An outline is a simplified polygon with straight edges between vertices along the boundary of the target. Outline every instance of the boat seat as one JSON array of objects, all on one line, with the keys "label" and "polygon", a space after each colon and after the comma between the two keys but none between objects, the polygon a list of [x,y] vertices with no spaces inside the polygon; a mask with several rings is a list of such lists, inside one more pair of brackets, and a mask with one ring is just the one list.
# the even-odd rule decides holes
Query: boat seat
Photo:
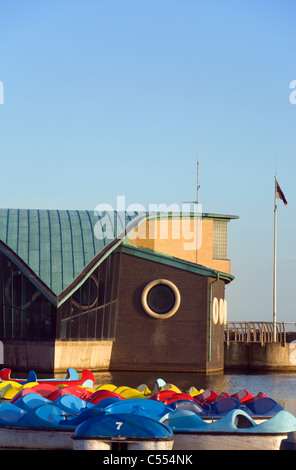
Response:
[{"label": "boat seat", "polygon": [[234,424],[238,429],[249,428],[254,427],[254,423],[248,419],[249,418],[241,414],[237,414],[234,419]]},{"label": "boat seat", "polygon": [[246,409],[246,406],[242,404],[239,400],[229,397],[225,397],[227,398],[223,398],[216,402],[212,404],[209,413],[211,412],[214,415],[224,415],[230,411],[230,410],[237,409]]},{"label": "boat seat", "polygon": [[202,406],[199,405],[194,401],[184,399],[182,400],[178,400],[174,402],[169,405],[173,410],[182,409],[188,410],[193,412],[197,414],[207,414]]},{"label": "boat seat", "polygon": [[0,425],[14,425],[22,416],[26,412],[15,405],[10,403],[1,403],[0,406]]},{"label": "boat seat", "polygon": [[34,393],[29,393],[22,396],[17,400],[14,402],[15,406],[19,407],[21,409],[28,411],[38,407],[42,405],[52,403],[47,398],[43,397],[43,396],[33,392]]},{"label": "boat seat", "polygon": [[263,397],[249,403],[246,405],[249,410],[255,415],[266,416],[273,416],[284,408],[281,405],[271,398],[267,397]]},{"label": "boat seat", "polygon": [[28,374],[28,376],[26,382],[27,383],[37,382],[37,376],[34,370],[30,370]]}]

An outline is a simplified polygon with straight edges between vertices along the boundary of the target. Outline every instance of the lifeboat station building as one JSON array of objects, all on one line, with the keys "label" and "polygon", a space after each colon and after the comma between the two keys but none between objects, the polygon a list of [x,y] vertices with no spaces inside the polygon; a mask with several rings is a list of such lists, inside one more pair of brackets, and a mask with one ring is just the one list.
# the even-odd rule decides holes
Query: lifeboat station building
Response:
[{"label": "lifeboat station building", "polygon": [[187,371],[207,373],[224,371],[224,327],[227,317],[227,303],[225,299],[225,286],[233,280],[227,252],[227,235],[228,223],[237,216],[202,213],[198,220],[193,213],[184,214],[164,213],[133,215],[109,211],[98,215],[95,211],[0,209],[0,338],[3,348],[3,366],[15,370],[33,370],[46,373],[64,372],[69,366],[81,370],[85,368],[95,371],[109,370],[160,371]]}]

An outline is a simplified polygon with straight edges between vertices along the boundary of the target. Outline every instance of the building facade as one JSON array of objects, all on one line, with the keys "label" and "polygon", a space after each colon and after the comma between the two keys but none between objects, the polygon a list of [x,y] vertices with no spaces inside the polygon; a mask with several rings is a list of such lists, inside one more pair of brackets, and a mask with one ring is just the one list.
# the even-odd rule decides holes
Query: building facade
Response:
[{"label": "building facade", "polygon": [[[182,370],[206,372],[223,370],[224,325],[227,313],[225,285],[234,279],[230,272],[230,262],[227,258],[227,224],[234,216],[203,214],[198,221],[190,214],[184,215],[186,229],[180,225],[180,214],[133,215],[114,213],[97,214],[91,211],[25,210],[13,210],[1,209],[0,214],[0,336],[4,349],[4,366],[16,370],[35,370],[48,373],[62,371],[68,368],[100,370]],[[197,234],[198,243],[193,243],[189,235]]]}]

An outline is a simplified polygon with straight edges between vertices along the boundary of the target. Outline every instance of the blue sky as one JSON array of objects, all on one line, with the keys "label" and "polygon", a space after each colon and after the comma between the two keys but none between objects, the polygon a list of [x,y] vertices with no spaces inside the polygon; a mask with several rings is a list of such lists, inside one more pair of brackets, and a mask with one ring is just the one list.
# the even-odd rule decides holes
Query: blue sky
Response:
[{"label": "blue sky", "polygon": [[277,321],[296,321],[296,312],[293,294],[296,280],[295,227],[296,106],[290,102],[290,82],[296,79],[295,55],[296,33],[295,23],[296,5],[294,0],[251,0],[247,2],[235,0],[68,0],[44,2],[29,0],[1,0],[0,5],[0,79],[4,88],[4,103],[0,105],[1,206],[6,208],[93,209],[102,202],[116,206],[116,195],[125,195],[127,204],[178,203],[195,199],[196,186],[197,130],[199,124],[200,191],[199,199],[204,211],[237,215],[241,218],[229,224],[229,255],[235,280],[227,289],[229,320],[272,320],[273,213],[275,160],[276,154],[278,179],[288,201],[287,208],[279,200],[278,217],[278,286]]}]

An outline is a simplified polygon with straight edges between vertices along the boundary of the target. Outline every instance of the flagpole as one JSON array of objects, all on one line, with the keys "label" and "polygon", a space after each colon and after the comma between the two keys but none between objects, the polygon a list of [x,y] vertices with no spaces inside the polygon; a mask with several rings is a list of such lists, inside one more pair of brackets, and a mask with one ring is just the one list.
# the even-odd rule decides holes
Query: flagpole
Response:
[{"label": "flagpole", "polygon": [[287,205],[287,201],[284,194],[279,185],[277,181],[277,176],[275,171],[275,187],[274,214],[274,260],[273,293],[273,322],[274,338],[274,342],[278,341],[277,340],[276,317],[276,265],[277,245],[277,198],[280,198],[283,202],[285,206]]},{"label": "flagpole", "polygon": [[277,232],[277,177],[275,173],[275,185],[274,206],[274,257],[273,278],[273,325],[274,337],[274,341],[275,343],[277,338],[276,331],[276,279],[276,251],[277,245],[276,247],[277,242],[276,238]]},{"label": "flagpole", "polygon": [[198,225],[199,200],[199,153],[199,122],[198,120],[197,127],[197,191],[196,196],[197,194],[196,201],[196,221],[194,221],[196,224],[196,264],[198,264],[198,241],[199,243],[198,236],[199,236],[198,231],[199,223]]}]

